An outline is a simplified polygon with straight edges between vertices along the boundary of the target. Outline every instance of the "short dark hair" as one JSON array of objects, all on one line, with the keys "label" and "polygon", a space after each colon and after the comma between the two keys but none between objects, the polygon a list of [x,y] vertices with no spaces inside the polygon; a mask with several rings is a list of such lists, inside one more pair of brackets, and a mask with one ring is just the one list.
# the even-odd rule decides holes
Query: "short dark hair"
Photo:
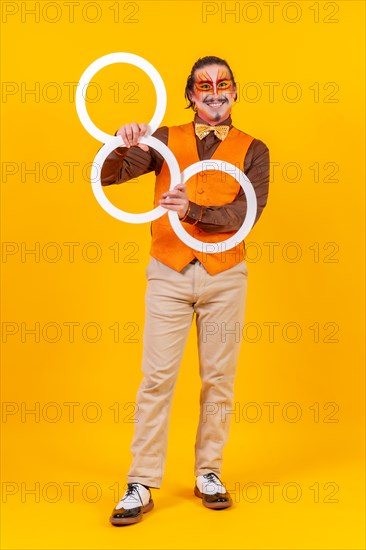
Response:
[{"label": "short dark hair", "polygon": [[[226,66],[229,72],[230,76],[233,81],[235,88],[236,84],[233,73],[227,61],[221,58],[214,56],[205,56],[205,57],[198,59],[193,66],[190,74],[188,77],[185,90],[185,97],[188,102],[187,108],[194,108],[194,105],[188,95],[194,91],[194,74],[196,70],[204,67],[204,66],[217,64],[218,65]],[[236,101],[237,97],[236,95],[234,99]]]}]

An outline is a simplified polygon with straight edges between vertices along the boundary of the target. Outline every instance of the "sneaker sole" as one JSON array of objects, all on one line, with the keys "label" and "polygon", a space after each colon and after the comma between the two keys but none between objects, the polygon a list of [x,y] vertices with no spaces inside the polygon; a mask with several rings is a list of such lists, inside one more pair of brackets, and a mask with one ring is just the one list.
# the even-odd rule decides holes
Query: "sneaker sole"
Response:
[{"label": "sneaker sole", "polygon": [[220,502],[217,502],[209,503],[204,500],[202,494],[197,487],[198,486],[195,486],[194,491],[195,496],[196,496],[201,499],[204,506],[210,509],[215,509],[219,510],[220,509],[224,509],[228,508],[232,506],[232,501],[228,501],[224,503]]},{"label": "sneaker sole", "polygon": [[110,517],[110,523],[113,525],[117,526],[133,524],[137,523],[141,521],[143,517],[143,514],[148,512],[152,510],[154,506],[154,502],[151,500],[148,504],[144,506],[142,510],[142,514],[138,516],[135,518],[118,518]]}]

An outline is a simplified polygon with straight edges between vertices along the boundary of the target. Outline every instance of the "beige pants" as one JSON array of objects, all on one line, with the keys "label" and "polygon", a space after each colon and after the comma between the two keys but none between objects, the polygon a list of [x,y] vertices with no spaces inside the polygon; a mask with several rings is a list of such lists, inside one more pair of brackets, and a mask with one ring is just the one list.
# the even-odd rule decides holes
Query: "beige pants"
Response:
[{"label": "beige pants", "polygon": [[160,488],[165,464],[169,418],[173,394],[182,357],[194,314],[196,318],[200,371],[202,386],[200,398],[200,416],[195,447],[195,476],[202,475],[210,471],[221,475],[223,449],[227,440],[233,402],[234,381],[243,328],[248,274],[246,263],[242,262],[231,268],[213,276],[208,273],[200,262],[190,264],[179,273],[152,257],[146,271],[148,282],[146,296],[146,311],[143,341],[143,355],[142,368],[144,377],[137,393],[137,405],[136,420],[131,448],[133,459],[128,475],[128,483],[138,482],[151,487]]}]

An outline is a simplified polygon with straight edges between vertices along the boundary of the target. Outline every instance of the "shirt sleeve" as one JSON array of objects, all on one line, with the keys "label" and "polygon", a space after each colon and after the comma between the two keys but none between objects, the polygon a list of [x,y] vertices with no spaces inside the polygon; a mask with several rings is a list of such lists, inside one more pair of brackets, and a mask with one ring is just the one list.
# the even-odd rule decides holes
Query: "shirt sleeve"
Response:
[{"label": "shirt sleeve", "polygon": [[[162,156],[150,146],[147,152],[136,146],[130,148],[124,147],[119,147],[110,153],[104,162],[101,171],[101,180],[102,186],[107,186],[113,184],[119,184],[138,177],[149,172],[155,171],[156,176],[160,173],[164,160]],[[168,141],[168,127],[161,127],[152,134],[155,137],[161,141],[166,145]]]},{"label": "shirt sleeve", "polygon": [[[201,206],[191,201],[189,214],[183,223],[196,224],[200,230],[210,233],[216,233],[232,231],[237,231],[241,226],[247,211],[247,202],[243,189],[241,188],[233,202],[220,206]],[[244,172],[252,183],[257,197],[257,212],[254,224],[258,221],[267,202],[269,186],[269,175],[270,171],[269,158],[269,151],[266,145],[260,140],[253,140],[245,157]],[[197,222],[200,216],[201,213],[201,220]]]}]

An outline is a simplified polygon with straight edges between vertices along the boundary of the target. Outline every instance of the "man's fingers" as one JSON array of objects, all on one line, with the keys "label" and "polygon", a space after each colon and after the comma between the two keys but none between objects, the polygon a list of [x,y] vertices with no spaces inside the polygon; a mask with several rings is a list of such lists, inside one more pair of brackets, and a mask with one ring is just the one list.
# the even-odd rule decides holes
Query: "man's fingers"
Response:
[{"label": "man's fingers", "polygon": [[126,126],[125,132],[129,146],[132,146],[133,144],[133,131],[131,125],[127,125],[129,126]]},{"label": "man's fingers", "polygon": [[[145,123],[139,124],[135,122],[122,126],[117,132],[116,135],[120,135],[125,143],[126,147],[137,146],[139,143],[139,139],[145,135],[149,126]],[[148,152],[148,147],[142,144],[141,149]]]},{"label": "man's fingers", "polygon": [[164,203],[160,206],[162,206],[167,209],[177,211],[181,210],[182,206],[183,205],[169,204]]},{"label": "man's fingers", "polygon": [[125,127],[122,127],[116,134],[121,136],[124,143],[125,143],[126,147],[131,147],[129,139],[127,135]]},{"label": "man's fingers", "polygon": [[164,199],[161,199],[160,202],[162,202],[165,204],[171,204],[175,205],[176,204],[183,205],[184,203],[185,202],[181,200],[183,199],[175,198],[168,198]]},{"label": "man's fingers", "polygon": [[140,135],[140,128],[138,124],[134,122],[129,126],[131,127],[132,137],[132,141],[131,141],[133,146],[138,144],[138,142]]},{"label": "man's fingers", "polygon": [[174,189],[184,192],[186,191],[186,184],[177,184],[174,188]]},{"label": "man's fingers", "polygon": [[172,197],[178,197],[182,198],[182,194],[185,192],[182,190],[176,188],[178,187],[175,187],[174,190],[165,192],[162,195],[163,198]]},{"label": "man's fingers", "polygon": [[163,193],[162,196],[163,199],[170,198],[177,198],[179,196],[178,193],[174,192],[165,192],[167,193]]}]

